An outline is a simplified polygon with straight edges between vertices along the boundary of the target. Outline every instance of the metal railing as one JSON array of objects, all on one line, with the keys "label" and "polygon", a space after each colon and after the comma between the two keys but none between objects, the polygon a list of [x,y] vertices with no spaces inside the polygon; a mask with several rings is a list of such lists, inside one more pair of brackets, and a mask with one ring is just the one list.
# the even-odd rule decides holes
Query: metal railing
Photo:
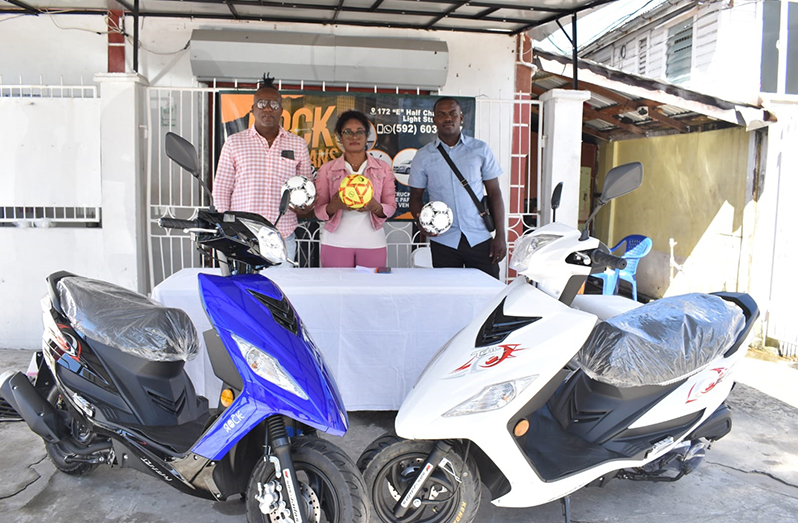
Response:
[{"label": "metal railing", "polygon": [[[0,225],[9,226],[47,228],[51,226],[75,226],[100,225],[102,216],[101,207],[95,206],[31,205],[29,201],[14,201],[9,205],[6,199],[6,205],[0,206]],[[98,99],[98,87],[94,85],[66,85],[26,84],[21,82],[17,84],[6,84],[0,74],[0,99],[18,99],[22,98],[39,99]]]},{"label": "metal railing", "polygon": [[[151,88],[146,96],[148,121],[147,204],[149,211],[150,283],[152,287],[182,268],[210,266],[213,262],[201,258],[188,235],[174,230],[165,231],[156,225],[159,217],[190,218],[198,207],[207,206],[209,202],[196,180],[166,158],[163,145],[165,134],[170,131],[181,135],[197,147],[201,163],[201,173],[205,180],[211,180],[216,167],[207,161],[217,156],[216,135],[208,132],[218,127],[210,101],[219,91],[230,92],[230,88]],[[542,115],[542,105],[536,100],[497,100],[477,98],[476,136],[488,143],[505,171],[510,177],[510,194],[504,195],[509,205],[507,210],[508,250],[512,249],[517,238],[535,222],[537,214],[527,207],[527,202],[539,196],[532,190],[532,179],[540,187],[540,161],[534,174],[528,172],[530,154],[540,156],[541,142],[530,143],[530,117],[532,106]],[[388,264],[392,267],[411,267],[411,251],[427,243],[410,222],[387,222],[385,228],[388,245]],[[319,235],[320,224],[314,220],[301,220],[297,232],[298,261],[301,267],[318,266]],[[538,137],[543,133],[538,125]]]}]

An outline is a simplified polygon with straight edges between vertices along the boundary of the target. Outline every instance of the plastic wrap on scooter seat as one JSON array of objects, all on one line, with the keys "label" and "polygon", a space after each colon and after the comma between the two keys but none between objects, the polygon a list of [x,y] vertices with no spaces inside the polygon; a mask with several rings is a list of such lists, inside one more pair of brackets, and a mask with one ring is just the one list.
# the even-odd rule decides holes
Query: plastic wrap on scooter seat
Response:
[{"label": "plastic wrap on scooter seat", "polygon": [[188,315],[180,309],[167,308],[141,294],[106,282],[80,277],[68,277],[60,280],[57,286],[63,310],[75,329],[83,335],[124,352],[152,361],[188,361],[196,355],[199,345],[197,332]]},{"label": "plastic wrap on scooter seat", "polygon": [[685,378],[700,371],[714,359],[731,347],[745,326],[745,316],[737,305],[713,295],[694,293],[659,300],[619,315],[597,325],[577,355],[577,363],[586,374],[595,380],[621,388],[651,385],[666,385]]}]

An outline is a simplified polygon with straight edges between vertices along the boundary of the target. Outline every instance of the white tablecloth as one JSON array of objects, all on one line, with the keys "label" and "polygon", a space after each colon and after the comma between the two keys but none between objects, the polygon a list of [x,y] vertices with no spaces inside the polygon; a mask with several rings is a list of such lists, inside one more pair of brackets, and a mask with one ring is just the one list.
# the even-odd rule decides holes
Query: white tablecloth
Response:
[{"label": "white tablecloth", "polygon": [[[282,289],[305,323],[335,376],[347,410],[397,410],[428,361],[444,343],[473,319],[486,303],[504,288],[504,284],[475,269],[395,269],[389,274],[377,274],[356,269],[272,269],[263,272]],[[152,297],[165,305],[186,310],[200,333],[212,328],[199,299],[197,277],[198,272],[220,273],[212,269],[183,269],[154,288]],[[222,385],[213,372],[204,346],[200,354],[185,366],[199,394],[204,395],[215,405]]]}]

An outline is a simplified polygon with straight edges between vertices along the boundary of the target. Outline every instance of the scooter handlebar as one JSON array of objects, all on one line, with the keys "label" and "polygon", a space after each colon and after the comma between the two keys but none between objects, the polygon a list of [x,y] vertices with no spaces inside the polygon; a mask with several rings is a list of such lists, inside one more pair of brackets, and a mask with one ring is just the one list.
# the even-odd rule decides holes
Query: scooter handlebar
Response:
[{"label": "scooter handlebar", "polygon": [[594,266],[604,266],[613,269],[625,269],[627,265],[627,260],[621,257],[606,253],[596,248],[591,255],[592,261]]},{"label": "scooter handlebar", "polygon": [[187,220],[163,217],[158,220],[158,225],[163,228],[186,229],[197,228],[199,227],[198,220]]}]

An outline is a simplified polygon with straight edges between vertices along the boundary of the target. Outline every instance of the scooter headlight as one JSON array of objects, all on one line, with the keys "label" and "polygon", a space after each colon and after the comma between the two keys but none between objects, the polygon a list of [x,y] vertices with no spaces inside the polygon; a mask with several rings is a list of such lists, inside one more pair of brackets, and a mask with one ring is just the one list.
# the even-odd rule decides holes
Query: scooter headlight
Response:
[{"label": "scooter headlight", "polygon": [[509,266],[518,272],[526,271],[529,267],[532,255],[537,251],[546,245],[562,237],[561,236],[548,234],[536,234],[532,233],[523,236],[516,242],[513,254]]},{"label": "scooter headlight", "polygon": [[251,370],[259,376],[285,390],[305,400],[310,399],[307,395],[297,383],[287,372],[277,360],[257,347],[237,335],[230,333]]},{"label": "scooter headlight", "polygon": [[284,240],[280,234],[275,228],[250,220],[239,218],[240,222],[244,224],[258,239],[258,249],[262,257],[274,264],[279,264],[287,260],[287,251]]},{"label": "scooter headlight", "polygon": [[472,414],[500,409],[508,404],[527,388],[537,379],[538,375],[532,375],[527,377],[492,385],[485,388],[479,393],[445,413],[442,417],[452,417]]}]

